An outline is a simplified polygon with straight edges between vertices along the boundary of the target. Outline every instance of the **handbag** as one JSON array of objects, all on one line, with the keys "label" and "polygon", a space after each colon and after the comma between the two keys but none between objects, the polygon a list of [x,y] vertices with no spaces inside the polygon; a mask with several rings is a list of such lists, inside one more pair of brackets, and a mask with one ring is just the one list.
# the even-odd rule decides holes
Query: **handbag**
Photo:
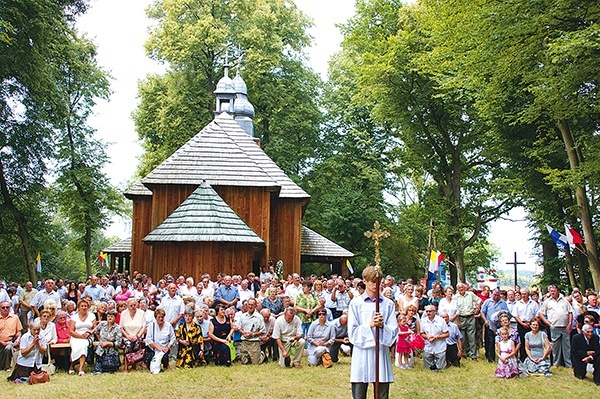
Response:
[{"label": "handbag", "polygon": [[34,371],[31,372],[29,378],[28,382],[30,385],[49,382],[50,380],[49,374],[45,371],[41,370],[38,374]]},{"label": "handbag", "polygon": [[125,355],[125,357],[127,365],[134,365],[138,363],[144,359],[145,351],[145,347],[141,347],[140,349],[134,352],[131,352]]},{"label": "handbag", "polygon": [[47,350],[48,360],[47,364],[43,364],[40,366],[42,370],[49,374],[47,375],[52,375],[54,374],[56,370],[56,366],[52,362],[50,345],[48,345]]},{"label": "handbag", "polygon": [[104,353],[100,358],[100,362],[101,366],[104,371],[112,371],[116,370],[121,366],[121,362],[119,357],[119,353],[115,350],[113,350]]},{"label": "handbag", "polygon": [[228,341],[227,344],[230,350],[230,359],[232,363],[235,360],[236,356],[236,349],[233,341]]},{"label": "handbag", "polygon": [[88,346],[87,350],[86,363],[90,365],[94,365],[95,361],[95,357],[94,338],[92,334],[88,339]]}]

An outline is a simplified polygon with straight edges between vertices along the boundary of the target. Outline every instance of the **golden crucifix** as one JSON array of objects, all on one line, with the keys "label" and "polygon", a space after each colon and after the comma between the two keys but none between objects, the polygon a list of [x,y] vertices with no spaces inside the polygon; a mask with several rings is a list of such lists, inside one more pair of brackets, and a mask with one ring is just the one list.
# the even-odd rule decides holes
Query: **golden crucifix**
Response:
[{"label": "golden crucifix", "polygon": [[374,240],[375,254],[375,267],[379,267],[381,262],[379,246],[381,238],[386,238],[390,236],[390,234],[388,231],[384,231],[380,229],[380,223],[377,221],[375,221],[373,231],[368,231],[364,233],[365,236]]}]

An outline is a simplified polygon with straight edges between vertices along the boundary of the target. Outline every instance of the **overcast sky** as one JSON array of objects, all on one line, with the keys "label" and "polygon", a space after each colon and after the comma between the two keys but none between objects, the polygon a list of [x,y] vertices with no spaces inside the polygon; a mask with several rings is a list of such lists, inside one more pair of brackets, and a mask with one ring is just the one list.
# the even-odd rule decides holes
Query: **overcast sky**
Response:
[{"label": "overcast sky", "polygon": [[[98,61],[112,76],[112,94],[109,102],[100,102],[95,109],[95,114],[90,121],[91,125],[97,129],[99,138],[107,143],[107,152],[111,160],[105,169],[113,184],[123,186],[133,175],[142,151],[137,139],[131,114],[137,105],[137,83],[149,73],[161,73],[162,67],[146,57],[143,45],[147,38],[148,22],[144,10],[151,1],[147,0],[90,0],[91,8],[78,22],[78,28],[92,39],[98,47]],[[314,45],[309,51],[309,66],[326,78],[329,57],[338,50],[342,37],[335,25],[346,21],[354,12],[354,0],[296,0],[297,6],[314,20],[315,27],[308,31],[314,39]],[[532,257],[532,247],[528,239],[530,234],[524,223],[518,223],[502,221],[494,224],[492,228],[491,241],[501,248],[502,254],[498,266],[505,267],[504,263],[512,260],[514,251],[518,252],[519,260],[525,260],[527,269],[534,270],[536,261]],[[126,220],[116,220],[107,233],[125,238],[131,235],[131,226]],[[513,216],[519,218],[523,217],[522,212]]]}]

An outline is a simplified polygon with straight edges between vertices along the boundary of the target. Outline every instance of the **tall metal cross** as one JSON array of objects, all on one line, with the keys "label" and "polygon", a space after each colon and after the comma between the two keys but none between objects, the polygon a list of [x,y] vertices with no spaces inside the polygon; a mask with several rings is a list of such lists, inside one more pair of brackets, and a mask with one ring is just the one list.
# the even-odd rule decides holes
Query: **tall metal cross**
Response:
[{"label": "tall metal cross", "polygon": [[388,231],[384,231],[380,229],[380,223],[377,221],[375,221],[373,231],[368,231],[364,233],[365,236],[374,240],[375,254],[375,267],[379,267],[381,262],[379,245],[382,238],[386,238],[390,236],[390,234]]},{"label": "tall metal cross", "polygon": [[526,262],[518,262],[517,259],[517,252],[514,252],[514,261],[512,262],[506,262],[507,265],[514,265],[514,285],[516,288],[517,284],[517,265],[522,264],[526,264]]}]

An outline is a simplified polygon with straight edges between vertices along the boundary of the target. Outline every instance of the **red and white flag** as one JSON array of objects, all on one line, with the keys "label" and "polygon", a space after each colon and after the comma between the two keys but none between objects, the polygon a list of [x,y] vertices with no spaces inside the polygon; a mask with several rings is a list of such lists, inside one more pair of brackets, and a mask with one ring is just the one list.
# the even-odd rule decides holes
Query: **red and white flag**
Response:
[{"label": "red and white flag", "polygon": [[567,240],[571,247],[584,243],[583,242],[583,240],[581,236],[577,231],[578,230],[573,229],[569,224],[565,223],[565,225],[564,223]]}]

